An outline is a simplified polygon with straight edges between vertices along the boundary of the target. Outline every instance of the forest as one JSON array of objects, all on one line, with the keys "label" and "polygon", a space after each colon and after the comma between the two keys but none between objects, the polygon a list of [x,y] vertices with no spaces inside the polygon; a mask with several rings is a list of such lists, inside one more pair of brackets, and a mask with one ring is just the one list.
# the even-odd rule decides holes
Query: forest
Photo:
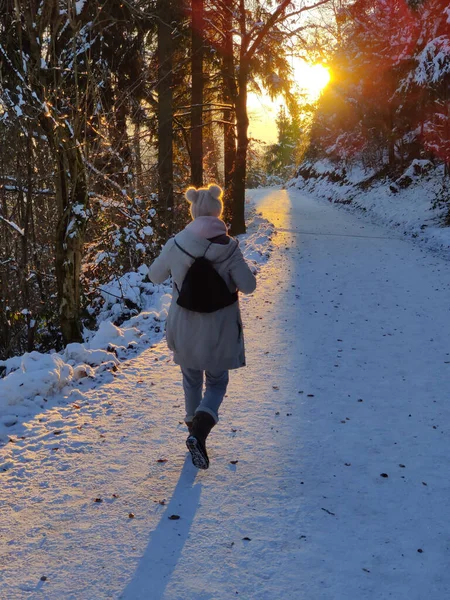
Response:
[{"label": "forest", "polygon": [[[442,197],[444,202],[450,170],[450,9],[444,0],[355,0],[283,1],[240,0],[0,0],[0,359],[35,350],[45,352],[83,338],[83,328],[93,328],[102,300],[102,285],[151,261],[167,238],[183,226],[188,218],[182,191],[214,180],[225,188],[226,220],[233,235],[245,233],[245,188],[266,183],[268,173],[284,181],[296,173],[306,173],[314,161],[327,157],[341,174],[355,163],[378,174],[398,175],[416,158],[425,172],[437,164],[443,166]],[[262,150],[249,136],[248,93],[263,90],[286,103],[278,116],[278,142]],[[315,104],[295,92],[291,56],[327,66],[332,80]],[[124,314],[140,310],[124,298]]]},{"label": "forest", "polygon": [[409,1],[385,0],[375,1],[358,0],[336,10],[336,47],[329,61],[334,81],[324,92],[315,113],[307,155],[308,160],[325,157],[343,166],[358,162],[364,167],[386,172],[394,176],[402,171],[415,159],[443,165],[446,179],[450,174],[450,9],[444,0]]}]

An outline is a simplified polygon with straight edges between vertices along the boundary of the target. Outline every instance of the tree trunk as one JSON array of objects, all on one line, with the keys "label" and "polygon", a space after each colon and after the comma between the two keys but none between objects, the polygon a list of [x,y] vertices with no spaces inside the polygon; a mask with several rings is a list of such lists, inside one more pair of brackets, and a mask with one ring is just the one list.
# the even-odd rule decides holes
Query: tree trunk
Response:
[{"label": "tree trunk", "polygon": [[237,145],[233,182],[232,212],[231,231],[232,235],[242,234],[246,232],[245,217],[245,191],[247,166],[248,132],[249,121],[247,110],[247,95],[248,73],[248,66],[241,63],[239,74],[239,92],[236,101],[235,109],[236,115]]},{"label": "tree trunk", "polygon": [[164,211],[165,223],[169,237],[173,227],[173,210],[174,204],[173,181],[173,102],[172,77],[174,45],[172,35],[172,26],[173,0],[158,0],[156,7],[158,19],[157,51],[158,59],[158,81],[157,85],[158,99],[157,113],[158,123],[158,166],[159,188],[159,203]]},{"label": "tree trunk", "polygon": [[[30,309],[30,293],[28,281],[28,274],[30,270],[29,263],[29,255],[30,233],[33,205],[33,158],[32,135],[29,130],[27,137],[27,175],[26,198],[26,207],[25,218],[23,224],[24,233],[23,238],[22,268],[25,278],[25,282],[23,290],[25,307]],[[31,313],[27,314],[27,352],[31,352],[34,348],[35,320],[31,318]]]},{"label": "tree trunk", "polygon": [[[28,214],[25,197],[25,185],[31,183],[27,180],[24,186],[23,175],[21,165],[26,164],[28,157],[28,143],[25,152],[25,148],[17,153],[16,173],[18,192],[17,204],[19,209],[19,219],[20,225],[24,233],[19,239],[18,244],[20,247],[20,253],[18,278],[19,286],[19,306],[22,310],[28,307],[28,287],[26,271],[27,267],[27,227],[26,222]],[[28,167],[27,176],[29,171]]]},{"label": "tree trunk", "polygon": [[192,70],[191,117],[191,178],[192,184],[196,187],[201,187],[203,184],[203,113],[202,109],[203,99],[203,88],[204,84],[203,75],[203,56],[204,4],[203,0],[192,0],[192,49],[191,66]]},{"label": "tree trunk", "polygon": [[237,95],[237,90],[235,78],[233,38],[232,29],[233,29],[232,14],[231,10],[223,10],[223,29],[225,38],[223,48],[222,70],[223,78],[223,99],[225,104],[229,104],[230,108],[223,110],[224,160],[224,217],[227,223],[231,223],[233,219],[233,181],[236,157],[236,134],[234,122],[234,114],[232,106]]},{"label": "tree trunk", "polygon": [[395,147],[394,121],[393,111],[392,107],[388,107],[388,133],[387,131],[388,139],[388,163],[392,170],[394,169],[396,164]]},{"label": "tree trunk", "polygon": [[56,179],[56,200],[58,208],[58,219],[56,235],[56,272],[60,325],[64,343],[82,342],[81,313],[81,287],[80,283],[85,231],[87,222],[88,197],[86,173],[81,152],[72,139],[65,143],[59,143],[58,135],[52,144],[58,168]]},{"label": "tree trunk", "polygon": [[[234,114],[232,109],[227,109],[223,111],[224,127],[224,181],[226,190],[231,190],[232,188],[233,179],[236,157],[236,136],[235,125],[233,124]],[[229,98],[225,100],[228,102]]]},{"label": "tree trunk", "polygon": [[139,120],[135,122],[134,126],[133,139],[133,148],[135,171],[135,188],[137,196],[142,196],[143,192],[144,185],[143,170],[142,160],[141,143],[141,134],[140,117]]},{"label": "tree trunk", "polygon": [[[129,185],[128,173],[124,173],[124,166],[131,166],[131,160],[132,154],[129,140],[127,119],[128,115],[128,107],[126,102],[121,98],[119,102],[114,104],[114,120],[115,126],[113,130],[113,138],[112,142],[114,151],[117,157],[117,172],[113,178],[124,188]],[[125,87],[126,84],[119,81],[119,85]]]},{"label": "tree trunk", "polygon": [[233,185],[234,172],[236,159],[236,141],[235,126],[227,124],[232,122],[233,116],[233,110],[225,110],[223,114],[224,124],[224,209],[224,219],[226,223],[231,225],[233,221],[234,208],[233,199],[234,196]]},{"label": "tree trunk", "polygon": [[221,174],[219,166],[222,158],[218,150],[217,143],[218,133],[216,124],[211,123],[204,127],[204,162],[204,171],[210,179],[220,185],[224,185],[221,179]]}]

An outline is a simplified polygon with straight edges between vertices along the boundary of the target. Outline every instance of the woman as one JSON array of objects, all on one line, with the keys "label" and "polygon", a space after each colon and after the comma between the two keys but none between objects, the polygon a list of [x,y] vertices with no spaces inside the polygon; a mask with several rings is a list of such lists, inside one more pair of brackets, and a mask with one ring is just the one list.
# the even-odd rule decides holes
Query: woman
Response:
[{"label": "woman", "polygon": [[[160,255],[150,267],[149,276],[152,283],[163,283],[171,274],[173,283],[173,294],[166,325],[167,346],[174,352],[174,361],[180,365],[183,377],[186,412],[185,422],[190,432],[186,444],[191,454],[193,463],[197,468],[207,469],[209,465],[205,442],[212,428],[219,420],[218,411],[224,397],[229,379],[228,370],[245,366],[244,340],[237,292],[252,293],[256,287],[256,281],[239,248],[238,241],[228,236],[226,224],[220,219],[223,210],[222,189],[216,185],[211,185],[207,188],[189,188],[186,192],[193,221],[183,230],[165,244]],[[180,293],[184,296],[183,282],[195,259],[203,256],[210,262],[226,284],[223,307],[211,312],[199,312],[181,301]],[[207,297],[209,287],[202,292]],[[203,395],[203,381],[205,375],[205,391]]]}]

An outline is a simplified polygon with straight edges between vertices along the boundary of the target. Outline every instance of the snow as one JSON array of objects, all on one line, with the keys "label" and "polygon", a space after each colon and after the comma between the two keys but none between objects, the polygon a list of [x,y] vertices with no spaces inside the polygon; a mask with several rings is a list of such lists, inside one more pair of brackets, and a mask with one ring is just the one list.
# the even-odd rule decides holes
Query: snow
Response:
[{"label": "snow", "polygon": [[447,36],[440,36],[428,42],[424,48],[419,54],[417,58],[418,63],[414,75],[414,80],[419,84],[423,85],[430,84],[434,84],[450,73],[450,62],[449,58],[450,52],[450,38]]},{"label": "snow", "polygon": [[17,224],[7,219],[1,215],[0,216],[0,220],[6,223],[18,233],[22,236],[24,236],[24,230],[17,225]]},{"label": "snow", "polygon": [[86,0],[77,0],[75,3],[75,10],[77,15],[81,14],[81,13],[86,2]]},{"label": "snow", "polygon": [[140,237],[143,238],[146,236],[152,236],[153,234],[153,228],[150,226],[144,226],[140,231]]},{"label": "snow", "polygon": [[73,205],[72,210],[73,214],[82,219],[87,219],[88,217],[87,210],[86,212],[86,207],[80,204],[75,204],[77,205]]},{"label": "snow", "polygon": [[[196,599],[307,600],[442,600],[448,596],[450,574],[448,570],[450,489],[446,473],[448,469],[450,409],[447,402],[450,391],[449,306],[450,261],[385,227],[292,188],[288,190],[259,190],[249,192],[267,220],[277,225],[269,261],[260,268],[256,293],[242,301],[249,367],[233,372],[228,393],[221,410],[221,420],[207,441],[212,464],[208,472],[196,472],[186,455],[181,378],[163,341],[124,362],[91,389],[77,388],[38,414],[9,427],[11,442],[0,449],[2,593],[5,598],[164,600]],[[77,363],[79,345],[68,351]],[[114,332],[104,331],[105,342]]]},{"label": "snow", "polygon": [[[347,167],[345,175],[329,161],[322,160],[311,165],[313,176],[306,179],[301,176],[290,181],[288,185],[312,194],[316,197],[338,204],[344,210],[361,213],[362,210],[372,222],[385,225],[399,233],[417,239],[431,249],[443,252],[450,257],[450,228],[442,226],[449,206],[444,202],[443,191],[444,172],[442,166],[434,168],[428,160],[413,160],[400,177],[394,182],[385,179],[374,182],[364,190],[360,187],[375,174],[370,171],[365,171],[361,166]],[[329,179],[330,174],[339,176],[341,180],[337,182]]]},{"label": "snow", "polygon": [[73,369],[63,361],[61,357],[56,354],[46,355],[35,352],[31,352],[22,357],[20,365],[20,369],[13,372],[0,383],[2,383],[1,390],[3,401],[7,400],[8,409],[12,411],[12,406],[21,402],[25,399],[34,396],[37,388],[40,394],[46,395],[61,390],[73,375]]},{"label": "snow", "polygon": [[[161,339],[171,300],[171,287],[168,281],[163,285],[155,285],[147,281],[148,265],[141,265],[136,272],[127,273],[105,285],[100,290],[105,303],[98,318],[99,326],[98,331],[85,331],[85,344],[69,344],[61,353],[48,355],[34,352],[0,362],[0,367],[6,367],[6,377],[0,379],[0,442],[7,440],[11,432],[11,423],[15,424],[36,414],[45,406],[67,402],[80,382],[86,389],[93,386],[97,380],[108,381],[110,371],[114,372],[121,359],[128,358],[131,352],[141,351]],[[244,254],[256,273],[259,265],[267,260],[274,227],[255,212],[254,208],[249,204],[248,211],[250,231],[241,241]],[[129,312],[133,315],[119,327],[112,322],[122,315],[127,304],[133,307]],[[51,397],[61,391],[65,392],[61,398]],[[25,308],[21,314],[29,313]]]}]

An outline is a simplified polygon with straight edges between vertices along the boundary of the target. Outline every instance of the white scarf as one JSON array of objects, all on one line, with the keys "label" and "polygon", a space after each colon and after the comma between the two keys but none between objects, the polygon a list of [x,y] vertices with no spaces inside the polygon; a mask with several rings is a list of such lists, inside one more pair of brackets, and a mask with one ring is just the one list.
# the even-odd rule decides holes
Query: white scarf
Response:
[{"label": "white scarf", "polygon": [[185,229],[198,236],[206,239],[210,239],[222,235],[227,234],[227,228],[225,223],[217,217],[209,216],[199,216],[189,223]]}]

